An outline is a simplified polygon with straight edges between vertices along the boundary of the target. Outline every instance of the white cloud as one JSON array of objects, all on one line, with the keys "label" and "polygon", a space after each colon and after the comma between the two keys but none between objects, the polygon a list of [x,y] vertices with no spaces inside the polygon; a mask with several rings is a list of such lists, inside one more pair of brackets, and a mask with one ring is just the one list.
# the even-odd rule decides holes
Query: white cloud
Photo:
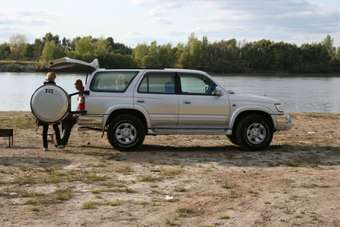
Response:
[{"label": "white cloud", "polygon": [[[175,24],[178,32],[194,32],[200,35],[206,35],[211,36],[216,39],[233,37],[245,39],[255,39],[264,38],[293,41],[301,39],[299,42],[312,41],[306,39],[312,37],[319,39],[327,34],[332,34],[337,35],[340,31],[340,4],[330,7],[326,4],[317,4],[304,0],[212,0],[208,1],[200,0],[189,0],[185,1],[177,0],[172,1],[152,0],[131,0],[135,3],[148,9],[149,15],[153,19],[155,23],[166,25]],[[183,24],[176,23],[176,16],[182,19]]]},{"label": "white cloud", "polygon": [[[0,9],[0,42],[8,40],[11,34],[20,33],[25,34],[31,40],[48,32],[54,33],[71,38],[81,35],[104,36],[113,36],[116,40],[133,45],[140,42],[148,42],[154,40],[161,42],[184,42],[192,31],[199,36],[206,35],[212,40],[227,39],[232,38],[252,40],[265,38],[269,39],[291,41],[299,43],[321,40],[327,34],[331,34],[340,45],[340,4],[333,0],[322,1],[312,0],[128,0],[106,1],[106,4],[85,4],[91,2],[84,0],[75,0],[71,3],[79,6],[76,11],[66,0],[54,2],[40,0],[40,4],[36,1],[28,11],[19,0],[6,1],[6,7],[2,5]],[[331,1],[332,5],[325,3]]]},{"label": "white cloud", "polygon": [[0,31],[1,35],[0,37],[0,41],[8,41],[9,36],[16,34],[24,34],[29,38],[33,38],[34,34],[32,34],[32,31],[46,27],[48,27],[53,20],[57,20],[55,19],[59,17],[55,14],[53,14],[43,11],[21,11],[1,10],[0,8]]}]

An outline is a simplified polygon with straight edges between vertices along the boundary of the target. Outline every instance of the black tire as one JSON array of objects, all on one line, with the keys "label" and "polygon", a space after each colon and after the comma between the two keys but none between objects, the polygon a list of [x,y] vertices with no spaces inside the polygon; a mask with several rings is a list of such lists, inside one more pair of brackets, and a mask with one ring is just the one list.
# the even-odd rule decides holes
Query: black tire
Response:
[{"label": "black tire", "polygon": [[[254,151],[263,150],[269,147],[273,137],[273,127],[271,121],[266,118],[265,116],[257,114],[252,114],[242,118],[238,123],[236,127],[235,133],[236,139],[242,150]],[[253,131],[255,127],[261,135],[261,137],[257,136],[253,136]]]},{"label": "black tire", "polygon": [[[133,115],[129,114],[124,114],[116,117],[111,121],[108,128],[107,135],[108,140],[113,147],[119,150],[124,151],[134,150],[142,144],[144,140],[146,131],[145,126],[141,120],[137,117]],[[131,142],[127,141],[124,143],[121,141],[125,139],[119,139],[116,134],[121,132],[116,132],[116,130],[120,127],[124,127],[124,125],[132,125],[132,127],[130,126],[131,133],[130,134],[136,139],[132,139]],[[131,139],[126,139],[129,140]]]},{"label": "black tire", "polygon": [[231,143],[233,143],[235,145],[239,145],[239,143],[236,138],[234,134],[230,135],[227,135],[227,136]]}]

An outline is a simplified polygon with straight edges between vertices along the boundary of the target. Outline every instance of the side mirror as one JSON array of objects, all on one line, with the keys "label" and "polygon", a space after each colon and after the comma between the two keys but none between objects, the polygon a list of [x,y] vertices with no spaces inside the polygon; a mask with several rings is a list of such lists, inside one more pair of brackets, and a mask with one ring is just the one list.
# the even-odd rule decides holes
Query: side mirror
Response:
[{"label": "side mirror", "polygon": [[90,91],[88,90],[86,90],[82,93],[85,95],[89,95],[90,93]]},{"label": "side mirror", "polygon": [[222,90],[221,90],[218,88],[216,88],[212,93],[212,95],[217,96],[222,96],[223,94]]}]

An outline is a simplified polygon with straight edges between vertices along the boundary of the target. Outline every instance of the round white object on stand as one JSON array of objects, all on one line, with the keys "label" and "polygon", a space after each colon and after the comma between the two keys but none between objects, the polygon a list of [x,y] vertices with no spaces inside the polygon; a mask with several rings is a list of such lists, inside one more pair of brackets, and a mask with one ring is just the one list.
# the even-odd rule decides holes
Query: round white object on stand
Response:
[{"label": "round white object on stand", "polygon": [[36,118],[42,122],[47,123],[54,123],[58,122],[62,120],[67,116],[71,109],[71,102],[70,98],[65,90],[56,85],[48,84],[40,87],[34,92],[31,98],[30,105],[31,103],[31,110],[33,114]]}]

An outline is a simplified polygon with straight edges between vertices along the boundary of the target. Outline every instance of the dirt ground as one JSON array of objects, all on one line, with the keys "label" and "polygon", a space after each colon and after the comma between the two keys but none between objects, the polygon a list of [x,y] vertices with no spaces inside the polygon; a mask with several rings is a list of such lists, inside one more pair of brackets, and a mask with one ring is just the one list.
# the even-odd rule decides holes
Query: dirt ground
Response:
[{"label": "dirt ground", "polygon": [[119,152],[111,148],[104,135],[103,139],[100,132],[78,131],[74,128],[69,146],[62,151],[51,146],[49,152],[43,152],[41,148],[41,131],[37,131],[33,125],[30,113],[16,112],[0,112],[0,128],[15,127],[14,148],[8,148],[6,139],[0,138],[0,226],[200,226],[340,226],[340,114],[293,114],[294,126],[291,130],[275,134],[273,144],[269,150],[261,152],[243,152],[231,144],[225,136],[148,136],[142,148],[137,152]]}]

